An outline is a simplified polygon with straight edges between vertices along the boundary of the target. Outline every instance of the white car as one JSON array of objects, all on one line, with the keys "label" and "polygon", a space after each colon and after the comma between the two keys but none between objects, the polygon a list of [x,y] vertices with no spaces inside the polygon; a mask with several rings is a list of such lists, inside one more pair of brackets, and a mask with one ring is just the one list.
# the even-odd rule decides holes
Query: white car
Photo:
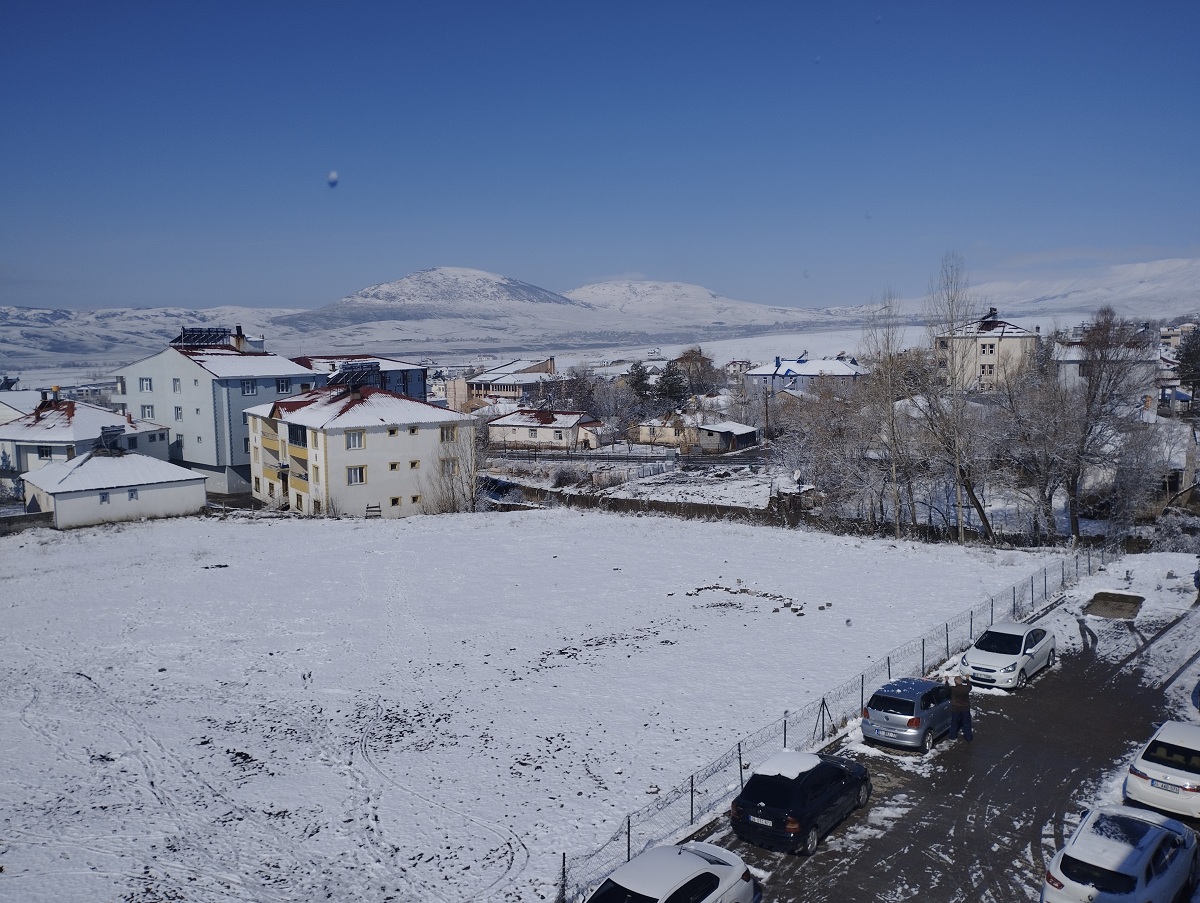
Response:
[{"label": "white car", "polygon": [[1124,784],[1124,794],[1127,799],[1164,811],[1200,819],[1200,725],[1180,722],[1167,722],[1162,724],[1129,767]]},{"label": "white car", "polygon": [[1044,628],[1035,625],[1010,622],[997,622],[983,632],[960,659],[960,671],[975,683],[1011,689],[1021,689],[1035,673],[1054,664],[1056,652],[1055,635]]},{"label": "white car", "polygon": [[1056,854],[1047,870],[1041,896],[1042,903],[1173,903],[1186,898],[1189,889],[1194,886],[1200,866],[1197,854],[1197,838],[1190,828],[1160,813],[1120,806],[1098,808],[1088,813],[1062,850]]},{"label": "white car", "polygon": [[712,844],[703,842],[691,842],[676,846],[664,845],[647,850],[613,872],[588,899],[588,903],[675,903],[680,900],[694,903],[762,903],[762,888],[739,856]]}]

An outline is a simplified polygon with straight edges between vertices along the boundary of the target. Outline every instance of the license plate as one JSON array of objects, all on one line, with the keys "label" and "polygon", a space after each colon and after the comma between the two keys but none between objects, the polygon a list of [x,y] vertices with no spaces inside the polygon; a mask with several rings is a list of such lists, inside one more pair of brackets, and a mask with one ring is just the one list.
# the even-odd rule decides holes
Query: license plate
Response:
[{"label": "license plate", "polygon": [[1153,787],[1175,793],[1179,793],[1180,789],[1179,787],[1157,780],[1152,779],[1150,783]]},{"label": "license plate", "polygon": [[896,738],[898,734],[894,731],[886,730],[880,730],[879,733],[882,736],[890,738]]},{"label": "license plate", "polygon": [[749,816],[750,821],[754,823],[766,826],[772,826],[773,824],[772,820],[768,819],[761,818],[756,816]]}]

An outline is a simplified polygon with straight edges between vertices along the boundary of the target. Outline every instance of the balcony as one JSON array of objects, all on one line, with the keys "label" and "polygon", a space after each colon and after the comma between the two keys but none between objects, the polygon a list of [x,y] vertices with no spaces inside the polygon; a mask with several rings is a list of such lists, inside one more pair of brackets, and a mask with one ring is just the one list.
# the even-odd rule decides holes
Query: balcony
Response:
[{"label": "balcony", "polygon": [[263,433],[260,440],[262,447],[278,454],[280,447],[279,439],[277,435],[270,435]]}]

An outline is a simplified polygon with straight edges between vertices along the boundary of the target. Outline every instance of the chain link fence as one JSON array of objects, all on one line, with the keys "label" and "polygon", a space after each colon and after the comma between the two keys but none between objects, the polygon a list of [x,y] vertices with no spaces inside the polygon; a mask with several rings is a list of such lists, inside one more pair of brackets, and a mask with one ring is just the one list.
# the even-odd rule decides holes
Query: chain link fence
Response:
[{"label": "chain link fence", "polygon": [[1023,620],[1059,597],[1066,589],[1120,557],[1114,549],[1087,549],[1061,559],[1059,565],[1046,567],[922,635],[897,647],[857,676],[826,692],[822,697],[747,736],[682,783],[657,795],[652,803],[628,814],[620,828],[603,844],[591,853],[563,857],[558,903],[575,903],[619,866],[650,847],[687,834],[724,809],[740,789],[753,766],[784,747],[807,751],[818,749],[859,716],[866,699],[879,686],[894,678],[925,675],[969,647],[980,632],[996,621]]}]

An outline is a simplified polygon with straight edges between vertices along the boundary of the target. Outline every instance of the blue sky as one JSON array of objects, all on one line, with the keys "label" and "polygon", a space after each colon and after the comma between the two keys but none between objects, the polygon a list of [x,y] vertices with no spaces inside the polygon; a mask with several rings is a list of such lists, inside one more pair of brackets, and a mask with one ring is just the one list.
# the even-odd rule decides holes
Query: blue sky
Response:
[{"label": "blue sky", "polygon": [[474,266],[559,291],[615,277],[691,282],[739,300],[808,307],[867,303],[889,286],[903,296],[921,296],[946,249],[961,251],[974,282],[1076,272],[1102,264],[1200,255],[1200,3],[1073,2],[585,3],[468,2],[37,2],[0,8],[0,166],[0,304],[44,307],[197,306],[320,307],[360,288],[433,266]]}]

